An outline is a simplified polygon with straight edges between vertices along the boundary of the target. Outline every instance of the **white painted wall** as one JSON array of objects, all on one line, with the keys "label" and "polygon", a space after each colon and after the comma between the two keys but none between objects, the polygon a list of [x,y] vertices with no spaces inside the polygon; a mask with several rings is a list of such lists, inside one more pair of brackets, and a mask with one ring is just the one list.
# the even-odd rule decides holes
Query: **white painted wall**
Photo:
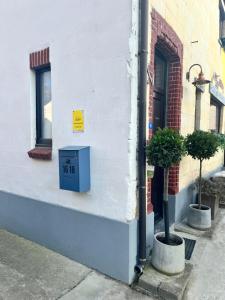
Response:
[{"label": "white painted wall", "polygon": [[[112,1],[98,0],[15,0],[5,1],[1,0],[0,5],[0,34],[1,38],[0,51],[1,62],[0,99],[0,136],[1,140],[0,155],[0,189],[12,193],[119,220],[130,220],[135,217],[136,203],[136,167],[137,71],[137,19],[138,13],[137,0],[116,0]],[[29,53],[50,46],[50,56],[52,72],[53,126],[53,160],[49,162],[30,159],[26,153],[34,146],[35,140],[34,82],[32,73],[29,68]],[[83,194],[59,190],[58,177],[58,148],[69,145],[91,145],[91,191]],[[77,134],[72,132],[72,113],[73,109],[83,109],[85,113],[85,132]]]}]

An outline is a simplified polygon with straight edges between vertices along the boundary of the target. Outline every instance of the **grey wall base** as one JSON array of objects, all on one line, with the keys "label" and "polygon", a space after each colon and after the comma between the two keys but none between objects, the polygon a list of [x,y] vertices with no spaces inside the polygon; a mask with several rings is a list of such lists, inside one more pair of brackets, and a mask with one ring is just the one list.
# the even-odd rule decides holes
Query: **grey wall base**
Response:
[{"label": "grey wall base", "polygon": [[169,205],[171,213],[170,216],[170,224],[173,224],[174,222],[178,222],[180,221],[186,216],[189,205],[195,201],[195,197],[196,193],[194,189],[193,190],[193,185],[191,185],[188,187],[183,189],[178,193],[175,195],[170,195],[169,197],[169,201],[170,205]]},{"label": "grey wall base", "polygon": [[129,223],[125,223],[88,214],[58,206],[19,196],[3,192],[0,192],[0,227],[43,245],[68,257],[108,275],[129,284],[134,280],[134,267],[136,263],[137,255],[137,221],[135,220]]}]

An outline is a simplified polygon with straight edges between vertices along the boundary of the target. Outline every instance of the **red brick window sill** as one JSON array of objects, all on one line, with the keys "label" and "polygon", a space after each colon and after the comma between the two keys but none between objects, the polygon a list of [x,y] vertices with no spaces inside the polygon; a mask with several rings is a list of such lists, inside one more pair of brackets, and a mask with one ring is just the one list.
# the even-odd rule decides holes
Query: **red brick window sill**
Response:
[{"label": "red brick window sill", "polygon": [[28,152],[29,157],[34,159],[47,160],[51,160],[52,158],[52,148],[48,147],[37,147],[29,151]]}]

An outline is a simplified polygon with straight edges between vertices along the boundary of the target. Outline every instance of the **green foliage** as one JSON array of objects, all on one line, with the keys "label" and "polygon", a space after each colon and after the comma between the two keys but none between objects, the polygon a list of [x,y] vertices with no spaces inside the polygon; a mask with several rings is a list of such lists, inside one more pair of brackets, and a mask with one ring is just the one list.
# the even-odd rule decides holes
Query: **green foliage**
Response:
[{"label": "green foliage", "polygon": [[146,152],[148,163],[152,165],[157,166],[164,168],[168,168],[180,162],[182,158],[185,154],[184,139],[178,132],[172,129],[168,128],[158,129],[156,133],[153,136],[146,148]]},{"label": "green foliage", "polygon": [[206,159],[209,159],[214,156],[217,151],[218,151],[219,143],[218,137],[213,133],[208,132],[200,130],[196,130],[198,131],[195,131],[191,134],[187,135],[185,142],[185,144],[188,154],[193,157],[191,158],[197,159],[202,161]]},{"label": "green foliage", "polygon": [[218,140],[219,146],[219,148],[223,149],[224,151],[225,147],[225,134],[219,133],[214,133],[216,136]]}]

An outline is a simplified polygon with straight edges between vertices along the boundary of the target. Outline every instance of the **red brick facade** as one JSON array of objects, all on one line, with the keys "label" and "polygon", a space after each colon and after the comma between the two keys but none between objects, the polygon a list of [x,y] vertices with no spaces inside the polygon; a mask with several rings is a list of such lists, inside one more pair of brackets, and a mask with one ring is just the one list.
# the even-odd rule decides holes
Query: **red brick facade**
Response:
[{"label": "red brick facade", "polygon": [[[152,78],[154,78],[154,71],[155,49],[157,48],[164,56],[168,61],[168,87],[167,120],[167,126],[179,130],[181,122],[181,103],[183,87],[182,89],[183,46],[178,36],[167,22],[153,9],[151,15],[151,34],[150,57],[149,72]],[[170,169],[169,178],[169,194],[174,195],[179,191],[179,165]],[[153,122],[153,86],[150,86],[149,97],[149,122]],[[147,200],[147,208],[149,214],[153,209],[151,199],[151,178],[148,183]],[[152,135],[152,129],[149,129],[149,139]]]},{"label": "red brick facade", "polygon": [[35,52],[31,53],[30,56],[30,68],[33,69],[45,66],[46,65],[50,64],[49,53],[49,48],[48,48]]}]

